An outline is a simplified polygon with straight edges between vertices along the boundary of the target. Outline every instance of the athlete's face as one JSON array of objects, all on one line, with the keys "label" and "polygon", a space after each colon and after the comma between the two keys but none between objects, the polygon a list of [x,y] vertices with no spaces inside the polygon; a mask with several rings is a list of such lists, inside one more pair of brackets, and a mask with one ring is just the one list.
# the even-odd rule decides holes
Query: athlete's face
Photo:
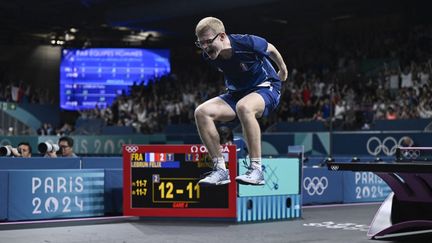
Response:
[{"label": "athlete's face", "polygon": [[215,33],[212,31],[206,31],[197,36],[198,40],[196,41],[196,45],[204,51],[208,56],[211,60],[215,60],[218,56],[223,47],[223,43],[222,41],[226,34],[222,33]]}]

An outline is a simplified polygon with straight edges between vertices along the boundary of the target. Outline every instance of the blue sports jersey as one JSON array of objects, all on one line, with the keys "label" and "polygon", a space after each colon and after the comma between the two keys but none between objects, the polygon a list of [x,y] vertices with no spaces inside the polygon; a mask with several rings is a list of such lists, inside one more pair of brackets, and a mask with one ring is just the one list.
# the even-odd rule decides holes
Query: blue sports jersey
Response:
[{"label": "blue sports jersey", "polygon": [[223,71],[225,78],[225,84],[228,90],[229,91],[233,92],[250,90],[267,81],[275,85],[280,86],[280,80],[275,70],[269,60],[269,57],[267,52],[268,42],[263,38],[252,35],[230,34],[232,35],[228,35],[232,49],[232,57],[228,59],[217,58],[216,60],[211,60],[204,54],[205,59],[214,66]]}]

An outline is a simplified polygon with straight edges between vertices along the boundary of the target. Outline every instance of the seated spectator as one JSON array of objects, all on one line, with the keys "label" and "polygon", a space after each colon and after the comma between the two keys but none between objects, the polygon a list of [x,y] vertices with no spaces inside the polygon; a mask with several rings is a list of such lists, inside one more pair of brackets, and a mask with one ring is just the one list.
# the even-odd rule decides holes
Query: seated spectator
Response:
[{"label": "seated spectator", "polygon": [[49,123],[43,123],[41,127],[37,130],[37,134],[40,135],[44,136],[45,135],[53,135],[53,129],[51,124]]},{"label": "seated spectator", "polygon": [[389,120],[396,120],[398,118],[397,114],[394,109],[393,107],[389,107],[387,112],[386,113],[386,119]]},{"label": "seated spectator", "polygon": [[317,112],[313,115],[312,120],[317,121],[323,121],[321,122],[327,121],[323,118],[323,114],[321,110],[317,110],[319,111],[315,111]]},{"label": "seated spectator", "polygon": [[70,135],[70,134],[73,130],[72,124],[71,126],[69,123],[64,123],[64,125],[60,128],[56,130],[57,135],[60,136],[65,136]]}]

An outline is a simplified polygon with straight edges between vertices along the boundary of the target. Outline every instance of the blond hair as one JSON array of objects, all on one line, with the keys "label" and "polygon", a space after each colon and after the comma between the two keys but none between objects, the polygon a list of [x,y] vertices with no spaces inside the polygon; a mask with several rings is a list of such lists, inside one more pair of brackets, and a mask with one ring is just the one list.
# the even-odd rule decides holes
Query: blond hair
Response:
[{"label": "blond hair", "polygon": [[202,19],[201,19],[197,25],[196,28],[195,32],[197,36],[204,33],[205,32],[210,30],[214,32],[216,34],[220,33],[225,32],[225,28],[223,23],[220,19],[213,17],[206,17]]}]

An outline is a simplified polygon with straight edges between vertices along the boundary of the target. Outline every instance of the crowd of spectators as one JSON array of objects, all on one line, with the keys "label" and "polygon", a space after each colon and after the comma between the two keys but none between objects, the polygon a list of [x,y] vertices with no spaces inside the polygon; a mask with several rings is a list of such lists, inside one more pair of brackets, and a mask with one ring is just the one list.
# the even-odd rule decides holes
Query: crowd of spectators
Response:
[{"label": "crowd of spectators", "polygon": [[[371,129],[376,120],[432,118],[432,26],[424,25],[419,26],[375,25],[363,25],[350,31],[336,29],[302,37],[295,41],[278,39],[273,36],[265,36],[269,41],[279,46],[289,69],[288,81],[284,82],[280,105],[277,111],[267,118],[259,121],[264,129],[278,122],[316,121],[329,125],[331,120],[334,128],[344,130]],[[139,81],[116,98],[111,106],[79,111],[79,120],[100,119],[106,126],[129,126],[139,133],[149,134],[163,131],[169,124],[194,124],[194,109],[203,102],[225,91],[222,74],[205,63],[191,43],[190,48],[180,47],[172,49],[172,74],[151,81],[146,85]],[[23,81],[6,80],[5,75],[1,75],[0,101],[9,102],[39,104],[54,104],[54,98],[47,89],[34,87]],[[58,127],[45,122],[37,132],[40,135],[68,135],[73,134],[74,127],[69,121]],[[9,131],[0,129],[0,134],[12,133]]]},{"label": "crowd of spectators", "polygon": [[173,124],[190,123],[194,121],[194,110],[198,105],[206,100],[219,94],[223,89],[223,83],[216,71],[206,68],[197,68],[191,65],[189,69],[185,69],[181,72],[162,77],[152,81],[147,86],[142,83],[138,83],[132,86],[129,91],[117,97],[111,106],[104,109],[97,107],[91,110],[80,111],[80,115],[79,119],[103,119],[106,125],[117,126],[132,126],[137,132],[149,134],[147,133],[161,132],[167,124]]},{"label": "crowd of spectators", "polygon": [[[432,28],[421,26],[402,32],[372,32],[368,37],[367,32],[341,36],[333,39],[333,43],[317,49],[311,47],[301,49],[318,53],[317,58],[322,62],[314,66],[296,65],[302,67],[297,69],[295,64],[291,71],[290,82],[286,83],[288,92],[284,92],[283,102],[279,113],[275,119],[281,121],[324,120],[328,121],[331,104],[334,111],[334,120],[339,128],[348,130],[359,129],[368,129],[375,120],[382,120],[422,118],[432,118],[431,88]],[[333,53],[334,58],[322,58],[318,49],[325,50],[329,53]]]},{"label": "crowd of spectators", "polygon": [[36,131],[38,135],[47,136],[53,135],[62,136],[67,136],[71,134],[73,132],[74,128],[72,125],[67,122],[63,123],[64,124],[59,127],[55,128],[52,124],[48,122],[44,122],[41,126],[41,127],[36,130],[38,131]]},{"label": "crowd of spectators", "polygon": [[[278,112],[272,116],[261,121],[264,128],[276,122],[311,121],[319,121],[329,124],[332,110],[334,128],[348,130],[369,129],[375,120],[411,119],[416,118],[432,118],[431,64],[432,52],[432,27],[416,27],[404,33],[388,31],[372,35],[352,34],[332,38],[332,43],[324,41],[304,43],[302,48],[292,47],[285,50],[297,49],[292,54],[284,53],[290,71],[289,80],[285,82]],[[153,81],[149,85],[137,84],[131,87],[129,95],[124,94],[118,97],[110,108],[81,111],[81,118],[103,118],[107,125],[132,126],[137,132],[144,133],[161,132],[167,124],[194,123],[193,114],[195,107],[204,101],[224,91],[222,75],[201,61],[186,65],[180,65],[172,74]]]},{"label": "crowd of spectators", "polygon": [[[51,105],[55,103],[53,95],[49,93],[49,89],[35,88],[23,81],[15,82],[10,82],[3,78],[0,82],[0,102],[9,102],[18,104],[35,104],[44,105],[49,104]],[[39,135],[68,135],[73,129],[71,125],[67,123],[64,124],[60,127],[55,127],[54,129],[52,124],[46,122],[36,131],[34,131],[30,128],[24,126],[18,127],[11,126],[3,128],[0,128],[0,135],[12,136],[15,135],[25,135],[34,134],[35,132]]]},{"label": "crowd of spectators", "polygon": [[1,80],[0,93],[0,101],[7,102],[23,103],[40,104],[54,104],[54,97],[50,94],[48,89],[40,88],[34,88],[26,82],[22,81],[15,81],[17,82],[6,80]]}]

